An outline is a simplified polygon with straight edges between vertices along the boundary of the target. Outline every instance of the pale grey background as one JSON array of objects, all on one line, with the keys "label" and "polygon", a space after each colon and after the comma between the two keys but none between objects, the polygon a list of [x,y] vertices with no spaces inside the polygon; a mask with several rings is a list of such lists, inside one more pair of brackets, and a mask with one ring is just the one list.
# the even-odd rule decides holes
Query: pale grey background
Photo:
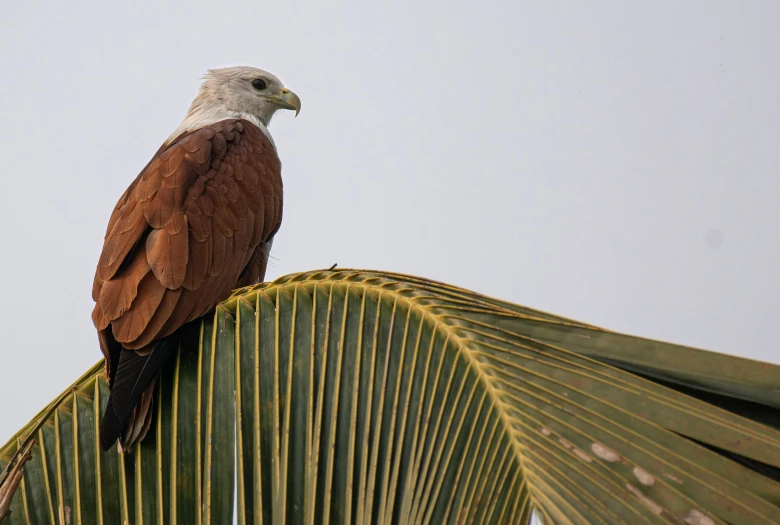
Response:
[{"label": "pale grey background", "polygon": [[3,2],[0,30],[2,196],[0,401],[0,443],[101,357],[91,322],[91,283],[108,217],[118,197],[182,117],[206,68],[250,63],[278,74],[304,101],[300,118],[280,114],[271,126],[284,165],[285,215],[269,277],[333,265],[393,270],[426,276],[613,329],[780,363],[776,340],[780,298],[779,194],[780,136],[780,1],[522,2],[397,2],[380,7],[363,2],[196,2],[118,7],[115,2]]}]

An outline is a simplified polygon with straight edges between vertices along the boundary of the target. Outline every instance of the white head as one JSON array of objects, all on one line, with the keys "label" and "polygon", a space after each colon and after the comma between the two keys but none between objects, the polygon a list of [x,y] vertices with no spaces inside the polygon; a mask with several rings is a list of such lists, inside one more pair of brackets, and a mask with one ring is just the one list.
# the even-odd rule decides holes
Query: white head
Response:
[{"label": "white head", "polygon": [[280,109],[295,110],[297,116],[301,106],[300,100],[296,94],[285,88],[280,80],[272,74],[259,69],[245,66],[236,66],[209,70],[204,77],[198,94],[192,103],[185,119],[168,140],[172,139],[184,132],[200,128],[228,118],[240,118],[251,121],[270,137],[267,127],[276,111]]}]

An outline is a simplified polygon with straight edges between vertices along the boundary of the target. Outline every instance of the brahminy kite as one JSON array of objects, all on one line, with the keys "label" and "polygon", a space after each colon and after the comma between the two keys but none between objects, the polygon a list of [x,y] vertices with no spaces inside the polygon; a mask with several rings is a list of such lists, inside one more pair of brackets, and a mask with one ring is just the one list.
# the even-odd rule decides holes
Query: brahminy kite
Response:
[{"label": "brahminy kite", "polygon": [[122,449],[129,450],[146,435],[152,420],[152,402],[155,383],[166,360],[179,346],[178,328],[212,311],[233,289],[257,283],[263,280],[271,246],[282,219],[282,185],[280,162],[267,125],[278,108],[300,111],[301,100],[270,73],[248,66],[209,70],[185,118],[123,194],[111,214],[91,293],[96,303],[92,316],[106,364],[110,393],[101,428],[100,445],[105,451],[119,439]]}]

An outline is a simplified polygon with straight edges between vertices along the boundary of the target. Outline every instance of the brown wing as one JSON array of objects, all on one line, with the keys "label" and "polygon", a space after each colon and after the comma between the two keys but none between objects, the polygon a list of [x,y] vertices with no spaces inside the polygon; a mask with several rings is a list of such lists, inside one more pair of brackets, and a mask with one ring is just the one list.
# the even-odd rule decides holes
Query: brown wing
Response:
[{"label": "brown wing", "polygon": [[182,325],[205,314],[229,295],[239,281],[251,272],[257,280],[257,258],[280,225],[282,213],[282,186],[279,160],[269,139],[254,124],[239,120],[225,120],[183,136],[161,150],[126,191],[112,213],[93,285],[93,298],[96,302],[92,318],[98,330],[111,329],[114,337],[125,349],[141,349],[152,341],[169,335]]}]

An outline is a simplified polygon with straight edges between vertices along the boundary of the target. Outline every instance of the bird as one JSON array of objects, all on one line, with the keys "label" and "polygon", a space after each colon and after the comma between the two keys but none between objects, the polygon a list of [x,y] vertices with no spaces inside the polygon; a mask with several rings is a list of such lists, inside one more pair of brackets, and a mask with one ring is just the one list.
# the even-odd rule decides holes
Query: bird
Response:
[{"label": "bird", "polygon": [[180,346],[182,327],[215,309],[235,289],[263,281],[270,251],[282,219],[283,191],[280,159],[268,127],[275,112],[282,109],[300,112],[301,99],[272,74],[254,67],[240,66],[208,70],[183,121],[169,136],[117,202],[110,217],[93,283],[92,296],[95,303],[92,316],[104,358],[110,392],[100,427],[100,447],[108,451],[118,440],[120,452],[129,451],[146,436],[152,421],[154,387],[165,362]]}]

